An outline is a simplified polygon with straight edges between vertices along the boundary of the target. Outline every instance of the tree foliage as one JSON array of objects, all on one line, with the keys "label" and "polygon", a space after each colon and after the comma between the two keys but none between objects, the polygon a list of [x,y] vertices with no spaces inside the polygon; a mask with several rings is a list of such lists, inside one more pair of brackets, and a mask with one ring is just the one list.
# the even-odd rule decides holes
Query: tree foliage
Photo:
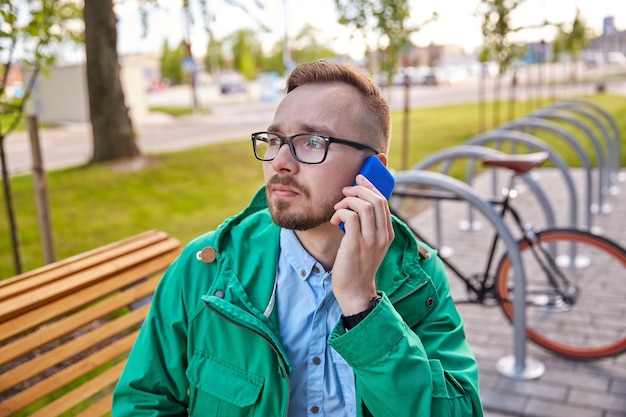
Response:
[{"label": "tree foliage", "polygon": [[306,24],[296,36],[292,43],[293,46],[291,52],[293,58],[296,63],[301,63],[310,62],[322,59],[330,58],[336,55],[335,51],[319,41],[320,30],[309,24]]},{"label": "tree foliage", "polygon": [[160,60],[161,77],[168,80],[173,84],[181,84],[187,81],[187,76],[183,70],[182,65],[183,60],[187,57],[187,50],[183,41],[175,49],[171,49],[167,40],[165,40]]},{"label": "tree foliage", "polygon": [[578,8],[577,7],[575,18],[568,30],[564,25],[560,25],[554,44],[555,51],[568,53],[572,58],[574,62],[578,61],[582,51],[589,46],[592,35],[591,30],[583,19]]},{"label": "tree foliage", "polygon": [[[35,81],[40,72],[47,72],[47,68],[54,62],[60,51],[61,46],[69,42],[75,42],[81,40],[82,26],[80,22],[80,9],[74,1],[68,0],[24,0],[18,1],[2,0],[0,4],[0,59],[2,67],[0,71],[1,80],[0,87],[0,115],[12,115],[10,124],[6,128],[0,124],[0,139],[4,138],[18,123],[23,114],[24,106],[28,99]],[[32,69],[32,75],[24,87],[24,94],[20,97],[9,96],[7,88],[8,78],[15,64]]]},{"label": "tree foliage", "polygon": [[232,67],[248,79],[252,79],[256,77],[259,69],[259,59],[262,54],[261,44],[255,36],[255,32],[250,29],[243,29],[235,32],[228,38],[227,43],[232,45]]},{"label": "tree foliage", "polygon": [[205,71],[212,74],[218,73],[225,65],[224,42],[215,38],[215,36],[211,33],[209,36],[206,53],[204,59],[204,63]]},{"label": "tree foliage", "polygon": [[411,45],[410,37],[413,33],[417,32],[425,25],[437,18],[436,13],[420,24],[416,24],[412,21],[409,0],[335,0],[336,8],[339,14],[339,23],[350,26],[357,32],[363,34],[372,33],[378,36],[378,43],[377,48],[382,54],[381,69],[391,77],[398,65],[398,56]]},{"label": "tree foliage", "polygon": [[[216,70],[219,63],[220,65],[221,55],[215,59],[209,56],[210,52],[220,54],[220,48],[216,48],[214,35],[212,26],[216,19],[216,15],[214,11],[210,6],[208,0],[181,0],[181,9],[186,17],[186,25],[185,32],[189,33],[192,27],[200,23],[209,37],[209,45],[207,45],[206,67]],[[267,26],[255,17],[256,12],[264,8],[262,0],[220,0],[225,4],[229,6],[238,8],[250,16],[257,21],[257,28],[263,31],[270,30]],[[151,8],[160,7],[161,0],[135,0],[139,6],[145,34],[149,29],[148,18]],[[185,40],[187,43],[188,55],[191,56],[191,41],[188,36]],[[198,22],[198,17],[200,17],[201,22]]]},{"label": "tree foliage", "polygon": [[524,51],[523,46],[510,40],[510,35],[520,29],[511,25],[511,15],[525,0],[481,0],[479,7],[479,11],[482,15],[482,23],[481,28],[484,41],[483,45],[479,53],[479,56],[482,62],[491,61],[498,63],[499,74],[503,75],[511,65],[515,59],[521,57]]},{"label": "tree foliage", "polygon": [[[57,56],[59,46],[65,42],[78,39],[81,27],[71,25],[80,15],[77,5],[70,0],[22,0],[18,1],[2,0],[0,4],[0,61],[2,65],[0,72],[1,81],[0,88],[0,116],[7,116],[10,123],[6,129],[2,125],[0,117],[0,167],[13,251],[16,273],[22,273],[19,237],[15,217],[4,145],[6,135],[16,127],[24,113],[24,105],[28,100],[38,74],[52,64]],[[21,96],[9,95],[7,90],[10,73],[17,61],[32,68],[32,72]]]},{"label": "tree foliage", "polygon": [[[525,46],[511,41],[510,35],[520,29],[511,25],[511,15],[525,0],[480,0],[479,11],[482,15],[482,23],[481,27],[484,42],[479,51],[479,58],[481,62],[494,61],[498,66],[498,75],[494,87],[493,118],[493,126],[498,126],[500,119],[500,98],[502,77],[512,65],[515,59],[522,57],[525,52]],[[512,84],[511,95],[515,96],[516,77],[514,73]],[[484,92],[481,85],[481,101]]]}]

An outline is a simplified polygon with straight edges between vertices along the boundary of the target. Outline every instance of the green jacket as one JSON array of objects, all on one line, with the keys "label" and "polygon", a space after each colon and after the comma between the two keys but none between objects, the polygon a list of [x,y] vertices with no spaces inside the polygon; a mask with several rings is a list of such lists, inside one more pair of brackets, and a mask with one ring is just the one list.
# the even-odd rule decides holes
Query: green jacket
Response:
[{"label": "green jacket", "polygon": [[[114,393],[113,416],[141,416],[176,415],[237,417],[242,416],[274,417],[287,415],[290,388],[289,377],[291,366],[282,345],[275,311],[264,315],[273,293],[279,249],[279,228],[273,223],[268,211],[263,188],[243,212],[227,220],[215,231],[202,236],[190,243],[167,271],[155,292],[151,310],[144,323]],[[418,253],[418,244],[407,226],[394,218],[395,238],[377,274],[377,289],[384,296],[379,306],[351,331],[346,332],[339,321],[328,342],[354,369],[359,416],[393,417],[412,416],[483,416],[478,390],[478,366],[465,338],[461,317],[453,303],[442,263],[435,255],[427,259]],[[217,259],[200,260],[198,252],[207,247],[215,248]]]}]

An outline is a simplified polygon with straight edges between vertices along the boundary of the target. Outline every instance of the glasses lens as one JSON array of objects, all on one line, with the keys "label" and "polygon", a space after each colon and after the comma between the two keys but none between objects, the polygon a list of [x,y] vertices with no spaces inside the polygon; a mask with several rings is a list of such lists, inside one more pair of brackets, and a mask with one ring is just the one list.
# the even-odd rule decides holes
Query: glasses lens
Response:
[{"label": "glasses lens", "polygon": [[305,134],[303,135],[296,135],[292,140],[293,148],[298,159],[302,162],[307,163],[319,163],[324,160],[328,143],[327,139],[321,136]]},{"label": "glasses lens", "polygon": [[263,133],[255,134],[253,137],[254,149],[256,157],[262,160],[269,160],[273,159],[279,150],[281,141],[279,137],[275,135],[270,133],[265,132]]}]

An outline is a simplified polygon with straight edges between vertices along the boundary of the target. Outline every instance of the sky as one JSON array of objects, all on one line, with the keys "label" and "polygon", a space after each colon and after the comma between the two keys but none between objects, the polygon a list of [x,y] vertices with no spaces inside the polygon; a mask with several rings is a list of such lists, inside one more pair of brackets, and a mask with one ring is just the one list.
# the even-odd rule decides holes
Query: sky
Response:
[{"label": "sky", "polygon": [[[322,40],[332,45],[338,52],[348,54],[357,60],[365,53],[365,43],[373,40],[356,36],[352,37],[348,29],[338,24],[333,0],[261,0],[265,5],[263,11],[252,7],[252,13],[272,31],[259,36],[266,47],[284,39],[285,29],[292,38],[308,23],[318,29]],[[415,45],[424,46],[432,42],[440,44],[458,44],[470,53],[481,43],[480,20],[475,13],[480,0],[440,0],[434,1],[410,0],[414,23],[418,24],[426,20],[435,11],[439,16],[436,21],[427,25],[412,39]],[[161,0],[162,9],[151,11],[147,36],[142,36],[142,24],[134,2],[127,0],[116,8],[118,19],[118,50],[120,55],[148,52],[158,52],[162,50],[163,42],[167,39],[171,46],[177,45],[183,38],[184,18],[180,8],[181,0]],[[556,23],[572,23],[578,7],[586,23],[596,34],[600,34],[604,17],[613,16],[618,30],[626,30],[626,4],[619,6],[624,0],[526,0],[513,14],[513,25],[526,27],[539,26],[545,21]],[[244,12],[225,4],[224,0],[207,0],[216,17],[211,26],[216,36],[219,40],[241,28],[257,29],[260,25]],[[196,11],[191,33],[191,42],[196,56],[204,55],[207,40],[202,18]],[[555,30],[546,27],[522,30],[519,34],[519,39],[528,41],[552,40]],[[252,0],[244,0],[248,4],[254,4]]]}]

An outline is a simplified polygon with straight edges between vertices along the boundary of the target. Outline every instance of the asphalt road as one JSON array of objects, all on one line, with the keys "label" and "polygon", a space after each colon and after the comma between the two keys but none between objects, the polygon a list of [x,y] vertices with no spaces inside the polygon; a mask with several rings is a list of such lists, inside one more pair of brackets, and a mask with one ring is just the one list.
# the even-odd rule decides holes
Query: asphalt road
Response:
[{"label": "asphalt road", "polygon": [[[271,121],[278,102],[259,102],[252,87],[248,93],[221,97],[214,87],[206,87],[197,92],[204,108],[210,109],[210,113],[175,118],[162,114],[153,114],[134,123],[138,136],[138,144],[143,153],[161,153],[191,148],[217,142],[247,139],[252,132],[265,129]],[[92,134],[90,124],[76,124],[41,130],[39,134],[45,170],[52,170],[85,164],[90,160],[92,153]],[[412,86],[409,93],[410,107],[417,108],[477,101],[478,89],[476,80],[469,80],[462,83],[435,87],[431,86]],[[10,176],[31,171],[32,167],[31,148],[27,132],[15,132],[7,136],[5,143],[6,159]],[[595,84],[578,85],[560,86],[556,90],[549,87],[536,87],[532,89],[520,89],[517,94],[518,99],[551,95],[556,93],[558,97],[577,96],[594,93]],[[179,106],[189,102],[191,96],[188,87],[177,87],[148,95],[149,106],[161,105]],[[403,87],[391,87],[383,90],[392,109],[403,108],[405,99]],[[614,81],[607,86],[607,91],[626,93],[626,81]]]}]

